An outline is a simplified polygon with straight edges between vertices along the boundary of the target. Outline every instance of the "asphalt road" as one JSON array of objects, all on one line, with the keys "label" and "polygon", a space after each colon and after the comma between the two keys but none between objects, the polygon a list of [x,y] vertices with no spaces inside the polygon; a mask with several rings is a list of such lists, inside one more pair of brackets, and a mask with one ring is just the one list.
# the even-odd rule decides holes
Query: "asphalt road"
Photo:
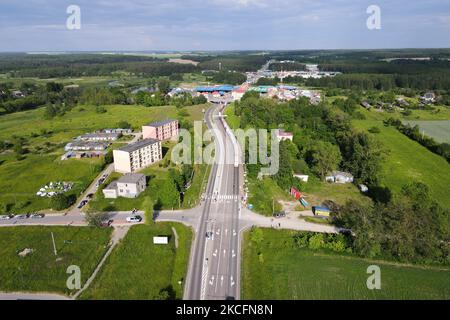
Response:
[{"label": "asphalt road", "polygon": [[191,256],[191,262],[189,267],[186,287],[185,298],[191,300],[239,298],[239,288],[238,284],[239,278],[239,231],[240,189],[239,177],[241,168],[234,166],[235,148],[218,115],[223,106],[216,105],[206,111],[205,118],[208,128],[216,130],[214,134],[216,146],[215,162],[208,183],[205,201],[202,205],[200,223]]}]

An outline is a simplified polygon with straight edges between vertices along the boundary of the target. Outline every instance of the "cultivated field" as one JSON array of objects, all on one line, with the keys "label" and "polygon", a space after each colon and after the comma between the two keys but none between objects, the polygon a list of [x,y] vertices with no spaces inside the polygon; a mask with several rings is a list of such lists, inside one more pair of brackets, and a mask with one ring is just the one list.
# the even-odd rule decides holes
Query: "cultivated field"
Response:
[{"label": "cultivated field", "polygon": [[404,121],[413,126],[418,125],[421,131],[425,135],[434,138],[437,142],[446,143],[450,143],[450,120],[445,120],[441,121]]},{"label": "cultivated field", "polygon": [[[329,299],[450,299],[450,269],[429,268],[417,266],[409,266],[392,264],[387,262],[373,261],[351,256],[296,248],[292,246],[292,235],[296,232],[283,230],[263,229],[264,240],[258,245],[250,240],[249,233],[246,232],[243,251],[242,280],[242,299],[310,299],[314,300]],[[366,281],[369,276],[366,272],[368,265],[378,265],[381,270],[381,290],[367,290]]]},{"label": "cultivated field", "polygon": [[383,164],[382,184],[395,192],[399,192],[403,185],[412,182],[423,182],[429,186],[432,197],[444,206],[450,209],[450,198],[448,195],[448,187],[450,184],[450,166],[444,158],[433,153],[418,143],[410,139],[392,127],[386,127],[379,121],[359,120],[354,122],[355,127],[366,130],[374,126],[380,128],[381,132],[373,135],[382,142],[388,152],[386,159]]},{"label": "cultivated field", "polygon": [[[126,236],[108,258],[97,277],[86,292],[82,294],[81,299],[137,299],[141,300],[150,299],[181,299],[186,275],[192,237],[192,230],[177,223],[157,223],[157,224],[133,226]],[[153,236],[170,236],[169,245],[156,245],[152,243]],[[179,247],[175,249],[175,237],[172,231],[172,226],[176,229],[179,239]]]},{"label": "cultivated field", "polygon": [[[76,265],[80,267],[82,284],[87,280],[106,251],[110,238],[112,229],[101,229],[86,227],[40,227],[23,226],[21,227],[6,227],[0,228],[0,276],[0,291],[54,292],[67,294],[71,292],[66,286],[66,281],[69,276],[66,272],[69,266]],[[17,254],[27,248],[34,249],[32,253],[22,258]],[[51,232],[53,232],[57,250],[57,256],[54,255]]]}]

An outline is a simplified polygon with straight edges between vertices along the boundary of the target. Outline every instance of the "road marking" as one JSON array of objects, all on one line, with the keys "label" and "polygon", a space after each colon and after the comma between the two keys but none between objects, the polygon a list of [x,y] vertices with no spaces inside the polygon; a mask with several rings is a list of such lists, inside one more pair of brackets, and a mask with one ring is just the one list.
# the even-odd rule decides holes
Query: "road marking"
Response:
[{"label": "road marking", "polygon": [[209,282],[210,285],[212,286],[214,282],[215,279],[214,274],[211,278],[211,280]]},{"label": "road marking", "polygon": [[228,229],[225,229],[225,235],[227,235],[228,231]]},{"label": "road marking", "polygon": [[237,235],[235,229],[233,229],[233,236],[236,236]]},{"label": "road marking", "polygon": [[234,250],[232,250],[232,257],[234,258],[236,255]]},{"label": "road marking", "polygon": [[223,286],[224,277],[222,274],[221,279],[221,286]]},{"label": "road marking", "polygon": [[233,280],[233,276],[231,276],[230,280],[232,288],[235,284],[235,282]]},{"label": "road marking", "polygon": [[226,249],[223,250],[223,254],[225,257],[226,253]]},{"label": "road marking", "polygon": [[213,254],[214,257],[218,256],[217,255],[218,248],[217,250],[216,248]]}]

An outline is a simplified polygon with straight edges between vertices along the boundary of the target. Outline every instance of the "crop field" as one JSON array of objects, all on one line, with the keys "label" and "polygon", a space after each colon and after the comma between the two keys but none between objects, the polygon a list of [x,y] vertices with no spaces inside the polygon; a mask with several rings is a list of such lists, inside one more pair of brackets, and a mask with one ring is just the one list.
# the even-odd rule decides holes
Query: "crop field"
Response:
[{"label": "crop field", "polygon": [[[98,114],[92,106],[77,107],[63,116],[46,121],[43,116],[43,108],[0,116],[0,140],[7,141],[17,137],[26,138],[25,147],[29,152],[24,155],[23,159],[18,160],[12,151],[6,151],[0,154],[0,203],[7,205],[9,211],[15,213],[27,212],[47,209],[49,205],[49,199],[36,196],[36,192],[43,186],[53,181],[65,181],[75,183],[74,187],[69,194],[79,195],[92,181],[101,169],[102,159],[72,159],[60,162],[60,156],[64,153],[63,146],[76,136],[104,128],[117,127],[118,122],[124,120],[128,122],[137,130],[142,124],[171,117],[177,118],[178,110],[174,107],[155,107],[149,108],[137,106],[106,106],[107,113]],[[189,115],[186,119],[197,120],[202,119],[202,110],[205,105],[186,107]]]},{"label": "crop field", "polygon": [[[307,299],[317,300],[328,299],[356,299],[360,300],[375,299],[450,299],[450,269],[444,268],[403,265],[380,261],[372,261],[352,256],[297,248],[292,245],[292,238],[294,231],[268,229],[263,229],[263,241],[258,244],[250,240],[249,231],[245,235],[242,268],[242,298],[259,300],[268,299],[292,299],[296,300]],[[368,278],[367,267],[371,265],[376,265],[380,267],[381,273],[381,290],[368,290],[366,283]]]},{"label": "crop field", "polygon": [[[152,299],[181,299],[186,275],[192,237],[192,230],[182,225],[174,223],[157,223],[157,224],[133,226],[125,237],[108,258],[96,278],[87,291],[82,294],[81,299],[137,299],[141,300]],[[152,240],[153,236],[170,236],[169,245],[153,245]],[[179,238],[179,247],[175,248],[175,237],[172,231],[173,226]]]},{"label": "crop field", "polygon": [[437,142],[444,143],[450,143],[450,120],[445,120],[441,121],[403,121],[413,126],[418,125],[421,131],[425,135],[434,138]]},{"label": "crop field", "polygon": [[433,153],[418,143],[410,139],[392,127],[385,127],[380,121],[357,120],[353,124],[360,129],[367,130],[372,127],[378,127],[381,132],[373,136],[381,141],[388,153],[383,164],[381,183],[392,191],[397,192],[401,190],[402,186],[408,183],[420,181],[428,185],[433,198],[444,206],[450,209],[450,198],[448,195],[448,187],[450,184],[450,166],[444,158]]},{"label": "crop field", "polygon": [[[23,226],[21,227],[6,227],[0,228],[0,257],[0,291],[52,292],[68,294],[72,292],[67,288],[66,283],[69,274],[66,273],[68,266],[75,265],[80,266],[82,286],[87,280],[106,251],[110,239],[112,228],[102,229],[87,227],[44,227]],[[34,251],[23,257],[17,254],[27,248]],[[54,253],[51,235],[53,231],[57,252],[57,257]]]}]

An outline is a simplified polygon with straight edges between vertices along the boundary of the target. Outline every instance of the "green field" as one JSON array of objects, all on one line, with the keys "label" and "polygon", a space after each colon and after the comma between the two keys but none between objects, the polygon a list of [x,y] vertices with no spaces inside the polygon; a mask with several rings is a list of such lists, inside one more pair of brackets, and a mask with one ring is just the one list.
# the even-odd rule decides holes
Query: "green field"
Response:
[{"label": "green field", "polygon": [[[278,300],[289,299],[310,299],[314,300],[329,299],[450,299],[450,269],[429,268],[414,266],[397,265],[386,262],[372,261],[347,255],[342,255],[306,249],[299,249],[292,246],[292,238],[294,231],[263,229],[264,240],[258,245],[250,240],[249,231],[245,235],[242,269],[242,299],[274,299]],[[367,290],[366,281],[369,276],[366,272],[368,265],[378,265],[381,270],[381,290]]]},{"label": "green field", "polygon": [[425,135],[434,138],[437,142],[444,143],[450,143],[450,120],[444,120],[442,121],[403,121],[413,126],[418,125],[421,131]]},{"label": "green field", "polygon": [[[71,192],[78,195],[90,184],[101,168],[102,160],[75,159],[60,161],[60,156],[64,153],[63,146],[72,139],[82,134],[104,128],[117,127],[117,123],[122,120],[129,122],[135,129],[140,129],[143,124],[153,121],[161,120],[170,117],[177,118],[178,110],[174,107],[151,107],[114,105],[106,107],[107,113],[97,114],[94,106],[85,106],[77,107],[63,116],[48,120],[43,118],[44,108],[0,116],[0,140],[11,140],[14,136],[23,137],[27,140],[25,146],[30,152],[25,154],[23,160],[17,160],[13,152],[9,150],[0,154],[0,203],[7,203],[11,212],[17,213],[41,210],[49,207],[49,200],[40,198],[36,194],[39,188],[53,181],[60,181],[75,182],[75,187]],[[190,121],[202,119],[204,105],[185,107],[188,112]]]},{"label": "green field", "polygon": [[[97,277],[86,292],[82,294],[81,299],[137,299],[142,300],[163,298],[160,294],[162,290],[169,294],[164,298],[177,299],[182,299],[184,282],[186,275],[192,237],[192,230],[177,223],[157,223],[157,224],[133,226],[126,236],[108,258]],[[170,237],[169,245],[154,245],[151,237],[165,235]],[[179,238],[179,247],[175,249],[175,240],[171,227],[175,228]]]},{"label": "green field", "polygon": [[226,107],[225,111],[225,115],[227,116],[226,120],[231,129],[238,129],[240,126],[240,117],[235,115],[234,112],[234,104],[230,104]]},{"label": "green field", "polygon": [[356,127],[363,130],[367,130],[372,127],[379,127],[382,132],[372,135],[381,141],[388,152],[387,157],[383,164],[381,183],[392,191],[399,192],[402,186],[411,182],[423,182],[429,186],[432,197],[444,206],[450,209],[450,198],[448,195],[448,187],[450,184],[450,166],[444,158],[433,153],[418,143],[410,139],[392,127],[386,127],[379,121],[359,120],[353,122]]},{"label": "green field", "polygon": [[[52,292],[68,294],[72,292],[66,287],[66,282],[69,275],[65,272],[69,266],[76,265],[80,267],[82,284],[87,280],[106,251],[110,238],[112,229],[101,229],[86,227],[40,227],[23,226],[21,227],[6,227],[0,228],[0,276],[0,291]],[[17,254],[26,248],[33,249],[33,253],[22,258]],[[57,256],[54,255],[51,232],[53,232],[57,250]]]}]

